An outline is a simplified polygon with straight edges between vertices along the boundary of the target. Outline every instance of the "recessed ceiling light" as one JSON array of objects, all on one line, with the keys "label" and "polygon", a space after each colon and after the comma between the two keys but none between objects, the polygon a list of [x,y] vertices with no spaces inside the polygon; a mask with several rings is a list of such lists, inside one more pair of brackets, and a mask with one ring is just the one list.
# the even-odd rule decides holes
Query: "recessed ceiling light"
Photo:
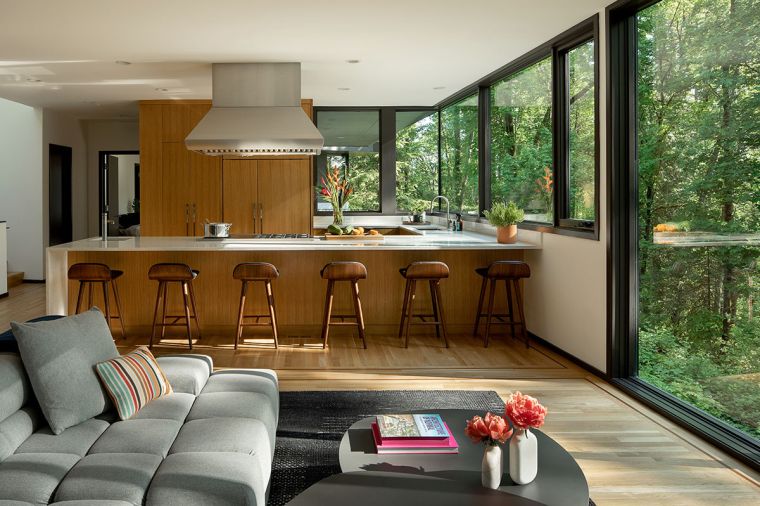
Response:
[{"label": "recessed ceiling light", "polygon": [[433,90],[441,90],[445,89],[445,86],[437,86],[433,87]]},{"label": "recessed ceiling light", "polygon": [[59,85],[53,85],[48,88],[51,90],[57,91],[62,89],[63,88]]},{"label": "recessed ceiling light", "polygon": [[347,87],[338,87],[340,88],[336,88],[340,91],[350,91],[351,88]]},{"label": "recessed ceiling light", "polygon": [[122,60],[118,60],[114,62],[119,65],[131,65],[131,62]]},{"label": "recessed ceiling light", "polygon": [[346,63],[352,64],[356,64],[360,62],[360,60],[356,59],[350,59],[346,60]]},{"label": "recessed ceiling light", "polygon": [[166,92],[169,90],[166,88],[155,88],[155,91],[162,92]]},{"label": "recessed ceiling light", "polygon": [[25,81],[32,83],[37,83],[42,82],[42,80],[37,78],[29,77],[25,79],[27,80]]}]

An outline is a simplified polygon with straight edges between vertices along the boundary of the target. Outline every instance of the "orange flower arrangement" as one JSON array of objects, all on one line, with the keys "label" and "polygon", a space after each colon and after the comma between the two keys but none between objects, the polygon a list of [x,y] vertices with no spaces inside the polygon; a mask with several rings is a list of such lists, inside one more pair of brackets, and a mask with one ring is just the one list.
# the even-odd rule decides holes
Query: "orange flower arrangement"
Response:
[{"label": "orange flower arrangement", "polygon": [[515,427],[520,429],[537,428],[541,427],[544,423],[547,410],[544,406],[542,406],[536,398],[527,395],[523,395],[521,392],[517,391],[510,396],[506,403],[505,414],[512,422]]},{"label": "orange flower arrangement", "polygon": [[511,436],[513,432],[506,420],[500,416],[487,412],[485,417],[475,416],[467,422],[465,433],[471,440],[474,443],[484,442],[488,445],[494,445],[497,443],[505,443]]}]

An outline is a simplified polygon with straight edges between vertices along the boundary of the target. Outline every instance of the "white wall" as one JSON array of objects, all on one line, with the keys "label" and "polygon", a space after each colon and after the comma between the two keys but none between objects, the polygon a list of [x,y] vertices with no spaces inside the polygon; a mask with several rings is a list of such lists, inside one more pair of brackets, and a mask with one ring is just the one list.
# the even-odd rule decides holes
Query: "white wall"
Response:
[{"label": "white wall", "polygon": [[44,252],[42,170],[43,114],[41,110],[6,100],[0,98],[0,218],[8,221],[8,264],[11,271],[25,273],[25,279],[40,280],[44,278],[43,265]]},{"label": "white wall", "polygon": [[135,198],[134,169],[135,164],[139,163],[139,155],[116,155],[119,161],[118,170],[118,216],[129,212],[128,208],[129,202]]},{"label": "white wall", "polygon": [[123,121],[111,120],[88,120],[83,122],[87,145],[88,203],[88,236],[97,236],[99,232],[99,168],[98,157],[100,151],[139,151],[139,126],[136,120]]},{"label": "white wall", "polygon": [[[605,101],[606,77],[606,43],[604,30],[599,31],[599,82],[600,174],[599,178],[600,198],[600,237],[598,241],[558,235],[521,231],[521,237],[533,241],[542,241],[543,249],[526,252],[525,260],[531,265],[531,277],[525,284],[526,299],[525,304],[529,331],[603,372],[606,371],[607,334],[606,329],[606,245],[607,237],[606,194],[607,190],[606,171],[606,105]],[[604,20],[604,11],[601,11],[600,25]]]},{"label": "white wall", "polygon": [[49,200],[49,144],[56,144],[72,148],[72,233],[74,241],[88,236],[87,215],[88,211],[87,198],[87,147],[83,129],[79,120],[64,114],[45,109],[43,113],[43,141],[41,146],[43,162],[42,170],[43,188],[43,243],[47,248],[49,237],[49,212],[48,208]]}]

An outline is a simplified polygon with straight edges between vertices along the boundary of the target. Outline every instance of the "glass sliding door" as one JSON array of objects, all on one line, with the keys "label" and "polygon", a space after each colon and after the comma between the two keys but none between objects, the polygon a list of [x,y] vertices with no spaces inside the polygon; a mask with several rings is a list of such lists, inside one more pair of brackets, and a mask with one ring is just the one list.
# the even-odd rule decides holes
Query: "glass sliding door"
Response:
[{"label": "glass sliding door", "polygon": [[756,440],[760,437],[760,317],[757,306],[760,295],[760,117],[760,3],[752,0],[664,0],[638,11],[634,16],[636,81],[637,222],[638,232],[636,263],[638,267],[637,357],[634,369],[640,379],[717,418]]}]

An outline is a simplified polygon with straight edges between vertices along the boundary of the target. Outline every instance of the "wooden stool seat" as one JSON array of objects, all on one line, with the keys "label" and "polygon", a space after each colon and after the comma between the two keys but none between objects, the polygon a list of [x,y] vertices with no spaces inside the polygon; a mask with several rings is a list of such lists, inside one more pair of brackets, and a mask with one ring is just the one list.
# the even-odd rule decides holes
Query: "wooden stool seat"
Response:
[{"label": "wooden stool seat", "polygon": [[[271,281],[279,277],[279,273],[276,267],[269,263],[261,262],[240,263],[233,269],[233,278],[242,282],[242,286],[240,298],[236,334],[234,348],[238,350],[238,344],[245,326],[271,326],[273,334],[274,346],[278,349],[278,330],[276,318],[274,299],[272,288]],[[268,314],[245,314],[245,307],[248,288],[248,284],[253,282],[263,282],[269,310]],[[255,318],[255,322],[245,322],[246,318]],[[259,318],[268,318],[269,322],[259,322]]]},{"label": "wooden stool seat", "polygon": [[270,263],[262,262],[239,263],[233,270],[233,278],[237,280],[246,281],[257,281],[277,279],[279,276],[279,272],[275,266]]},{"label": "wooden stool seat", "polygon": [[[116,319],[119,321],[122,339],[126,339],[126,335],[123,320],[123,311],[117,285],[114,281],[123,275],[123,271],[110,269],[107,265],[99,263],[78,263],[72,265],[68,271],[68,279],[79,282],[79,287],[75,312],[77,315],[80,311],[84,293],[85,286],[88,286],[88,304],[91,308],[93,304],[93,289],[95,284],[100,284],[102,289],[104,304],[105,316],[110,330],[112,320]],[[111,316],[108,288],[109,283],[111,287],[118,314]]]},{"label": "wooden stool seat", "polygon": [[[440,338],[442,333],[445,348],[449,347],[446,330],[443,306],[440,288],[440,280],[449,277],[449,268],[445,263],[434,261],[419,261],[399,270],[401,274],[406,280],[404,298],[399,329],[399,338],[404,338],[404,347],[408,349],[410,325],[435,325],[436,336]],[[425,281],[429,283],[432,307],[432,314],[413,314],[413,306],[416,295],[416,283]],[[413,322],[413,318],[419,318],[421,322]],[[426,320],[433,317],[431,321]]]},{"label": "wooden stool seat", "polygon": [[322,279],[337,281],[349,281],[367,278],[367,271],[365,266],[361,262],[345,261],[337,261],[326,264],[320,272]]},{"label": "wooden stool seat", "polygon": [[[477,335],[479,324],[482,317],[486,317],[486,330],[484,338],[484,346],[488,348],[491,325],[495,323],[510,325],[512,337],[516,338],[515,327],[520,325],[526,346],[529,348],[529,339],[525,323],[524,311],[520,289],[519,280],[530,277],[530,268],[528,264],[522,261],[506,260],[494,262],[487,267],[476,268],[475,272],[483,278],[473,332],[473,336]],[[495,288],[498,281],[505,281],[508,313],[494,313]],[[490,282],[490,287],[487,312],[483,314],[483,306],[485,299],[485,292]],[[521,319],[516,320],[514,304]],[[494,318],[498,322],[493,322]]]},{"label": "wooden stool seat", "polygon": [[[149,345],[152,349],[157,326],[161,328],[161,339],[164,338],[166,327],[175,326],[182,326],[186,328],[189,347],[192,350],[192,342],[191,319],[195,322],[198,334],[197,339],[201,339],[200,325],[198,320],[193,281],[199,275],[199,271],[192,269],[187,264],[177,263],[161,263],[152,265],[148,273],[149,280],[158,281],[158,290],[155,305],[151,336]],[[166,310],[169,283],[176,283],[180,286],[183,298],[184,314],[180,315],[167,315]],[[160,306],[161,308],[161,322],[157,322]],[[166,319],[172,320],[167,324]],[[192,314],[189,312],[192,306]]]},{"label": "wooden stool seat", "polygon": [[[365,336],[365,326],[359,294],[358,280],[367,278],[367,269],[361,262],[337,261],[326,264],[320,272],[322,279],[328,280],[322,331],[322,339],[323,349],[327,347],[329,329],[330,325],[346,325],[357,326],[359,335],[365,350],[367,346]],[[333,315],[332,311],[334,284],[339,281],[347,281],[351,283],[354,315]],[[345,318],[353,318],[356,322],[346,322]],[[332,318],[340,319],[340,322],[331,322]]]}]

